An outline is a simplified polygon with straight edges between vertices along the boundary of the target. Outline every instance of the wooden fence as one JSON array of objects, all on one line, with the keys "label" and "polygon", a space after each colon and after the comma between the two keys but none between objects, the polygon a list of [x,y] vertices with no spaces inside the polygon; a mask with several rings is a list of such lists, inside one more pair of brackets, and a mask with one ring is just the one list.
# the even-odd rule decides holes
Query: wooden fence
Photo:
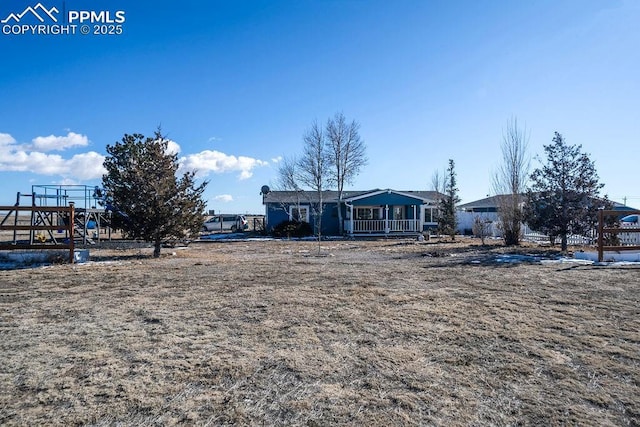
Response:
[{"label": "wooden fence", "polygon": [[[0,250],[69,250],[69,262],[74,263],[74,204],[70,203],[68,207],[60,206],[55,207],[37,206],[0,206],[0,232],[12,232],[12,238],[8,241],[0,240]],[[17,239],[20,231],[29,233],[28,239]],[[30,214],[22,218],[28,218],[28,225],[26,220],[20,218],[20,212],[26,212]],[[64,237],[55,237],[54,231],[64,232]],[[43,232],[37,235],[36,232]]]},{"label": "wooden fence", "polygon": [[[599,210],[598,215],[598,239],[597,243],[598,249],[598,261],[601,262],[604,260],[604,251],[640,251],[640,245],[636,244],[624,245],[605,245],[605,239],[604,234],[610,234],[617,235],[623,233],[633,233],[640,238],[640,224],[629,227],[623,227],[618,225],[614,227],[605,227],[605,220],[606,216],[618,216],[622,214],[627,215],[631,215],[636,214],[640,215],[640,211],[627,211],[605,210]],[[638,239],[630,239],[634,242],[640,242]]]}]

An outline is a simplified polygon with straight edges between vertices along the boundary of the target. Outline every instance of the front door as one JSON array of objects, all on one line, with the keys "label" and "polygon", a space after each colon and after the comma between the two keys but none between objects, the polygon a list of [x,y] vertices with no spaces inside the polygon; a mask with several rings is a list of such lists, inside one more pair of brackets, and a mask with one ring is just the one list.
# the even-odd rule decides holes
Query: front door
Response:
[{"label": "front door", "polygon": [[393,220],[401,220],[406,219],[405,216],[405,207],[403,206],[394,206],[393,211]]}]

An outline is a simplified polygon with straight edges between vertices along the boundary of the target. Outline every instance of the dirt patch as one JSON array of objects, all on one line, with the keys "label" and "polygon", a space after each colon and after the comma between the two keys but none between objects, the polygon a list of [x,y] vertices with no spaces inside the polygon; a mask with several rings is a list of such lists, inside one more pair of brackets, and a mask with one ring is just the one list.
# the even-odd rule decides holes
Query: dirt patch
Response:
[{"label": "dirt patch", "polygon": [[[162,425],[191,424],[330,425],[639,425],[640,416],[640,275],[635,267],[600,267],[531,262],[503,264],[483,261],[514,251],[468,243],[444,244],[407,241],[324,241],[320,257],[313,242],[248,241],[193,243],[183,250],[167,249],[159,260],[150,258],[151,249],[92,249],[91,257],[99,262],[0,272],[0,355],[0,425]],[[536,255],[530,247],[517,253]]]}]

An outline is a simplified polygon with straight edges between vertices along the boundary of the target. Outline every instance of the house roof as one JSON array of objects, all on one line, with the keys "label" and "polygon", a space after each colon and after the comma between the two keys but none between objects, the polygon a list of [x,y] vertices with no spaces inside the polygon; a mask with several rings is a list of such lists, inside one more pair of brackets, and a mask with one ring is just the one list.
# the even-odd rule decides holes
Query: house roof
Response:
[{"label": "house roof", "polygon": [[[379,189],[364,191],[343,191],[343,200],[357,200],[372,196],[389,192],[423,200],[425,202],[438,200],[442,195],[435,191],[399,191],[388,189],[383,190]],[[263,203],[295,203],[299,201],[302,203],[316,203],[320,200],[316,191],[272,191],[263,196]],[[338,200],[338,191],[323,191],[323,203],[336,203]]]},{"label": "house roof", "polygon": [[[314,191],[271,191],[263,196],[263,203],[295,203],[299,201],[302,203],[317,203],[319,199],[318,193]],[[338,198],[338,191],[323,191],[322,194],[323,202],[336,202]],[[351,192],[345,191],[343,194],[343,198],[350,197],[353,195],[361,194],[363,192]]]},{"label": "house roof", "polygon": [[484,209],[495,208],[499,206],[501,200],[507,197],[507,195],[495,195],[497,196],[492,196],[482,199],[470,202],[465,204],[461,204],[456,207],[461,210]]},{"label": "house roof", "polygon": [[[497,208],[501,200],[510,196],[511,195],[495,195],[467,203],[458,205],[457,208],[460,210],[484,209],[493,208]],[[622,204],[611,200],[614,209],[623,209],[626,207]],[[632,209],[631,207],[626,209]]]},{"label": "house roof", "polygon": [[390,189],[383,189],[385,190],[376,189],[358,195],[354,195],[347,197],[342,198],[346,201],[352,201],[359,200],[383,194],[394,194],[406,197],[420,200],[425,201],[433,201],[440,198],[440,194],[434,191],[398,191]]}]

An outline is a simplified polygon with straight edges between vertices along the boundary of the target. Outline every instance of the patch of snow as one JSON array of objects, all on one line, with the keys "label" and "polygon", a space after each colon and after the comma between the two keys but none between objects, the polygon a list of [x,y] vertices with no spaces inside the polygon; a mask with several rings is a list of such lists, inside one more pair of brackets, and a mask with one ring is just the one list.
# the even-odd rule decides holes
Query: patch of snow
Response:
[{"label": "patch of snow", "polygon": [[[603,262],[625,262],[629,263],[640,262],[640,252],[628,252],[624,253],[614,252],[609,252],[605,251],[603,255]],[[586,260],[596,262],[598,261],[598,252],[574,252],[574,258],[580,260]]]},{"label": "patch of snow", "polygon": [[74,262],[77,263],[84,263],[88,262],[89,258],[89,250],[87,249],[75,249],[74,252]]},{"label": "patch of snow", "polygon": [[242,239],[243,235],[242,233],[215,233],[211,234],[208,234],[200,236],[200,240],[228,240],[232,239],[237,240]]},{"label": "patch of snow", "polygon": [[511,263],[532,262],[540,262],[542,258],[538,256],[531,255],[509,254],[505,254],[503,255],[499,255],[495,258],[495,262],[500,263]]},{"label": "patch of snow", "polygon": [[540,263],[543,264],[572,264],[585,265],[589,265],[593,264],[593,261],[577,259],[573,258],[562,257],[557,259],[553,259],[541,260]]}]

